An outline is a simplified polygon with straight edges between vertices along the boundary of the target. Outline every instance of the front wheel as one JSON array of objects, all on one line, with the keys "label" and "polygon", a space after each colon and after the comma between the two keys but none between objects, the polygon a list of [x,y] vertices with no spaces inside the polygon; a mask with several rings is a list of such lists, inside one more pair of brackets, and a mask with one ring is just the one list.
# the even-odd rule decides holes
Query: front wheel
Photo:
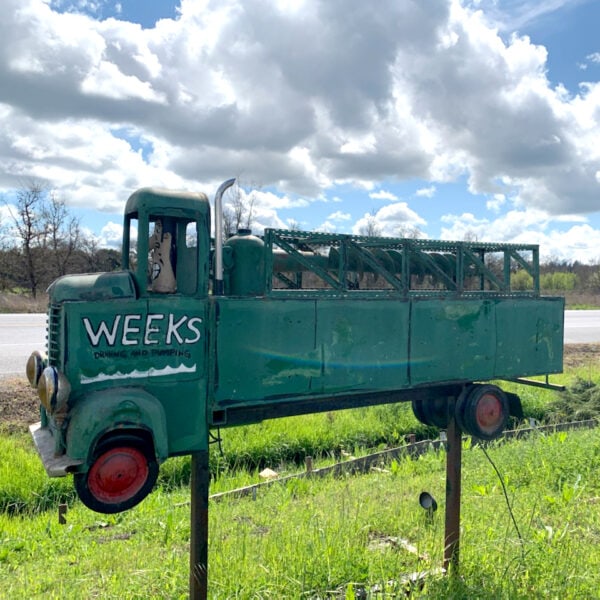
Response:
[{"label": "front wheel", "polygon": [[154,486],[158,475],[158,464],[149,444],[139,436],[131,435],[115,435],[100,442],[94,453],[92,464],[86,473],[78,473],[74,475],[75,489],[81,501],[90,509],[101,513],[110,514],[125,511],[141,502],[150,492]]}]

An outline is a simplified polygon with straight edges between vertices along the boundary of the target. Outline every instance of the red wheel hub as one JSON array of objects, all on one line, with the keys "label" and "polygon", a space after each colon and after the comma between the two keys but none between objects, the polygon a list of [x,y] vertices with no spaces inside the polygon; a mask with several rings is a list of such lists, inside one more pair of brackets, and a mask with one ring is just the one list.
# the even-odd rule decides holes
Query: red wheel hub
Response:
[{"label": "red wheel hub", "polygon": [[502,421],[504,417],[502,401],[490,392],[482,396],[477,403],[476,412],[476,418],[478,426],[484,431],[490,431],[495,429]]},{"label": "red wheel hub", "polygon": [[143,486],[149,475],[148,462],[143,452],[137,448],[127,447],[117,447],[111,449],[99,456],[90,469],[88,476],[88,484],[90,492],[99,500],[108,503],[118,503],[126,501],[135,495]]}]

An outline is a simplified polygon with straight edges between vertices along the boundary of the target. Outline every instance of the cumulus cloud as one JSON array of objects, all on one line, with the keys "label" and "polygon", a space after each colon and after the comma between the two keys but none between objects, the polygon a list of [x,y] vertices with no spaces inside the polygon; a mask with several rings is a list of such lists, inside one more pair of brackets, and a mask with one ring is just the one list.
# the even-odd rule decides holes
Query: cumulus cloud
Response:
[{"label": "cumulus cloud", "polygon": [[327,219],[331,221],[347,221],[351,220],[352,217],[350,213],[345,212],[341,211],[336,211],[328,216]]},{"label": "cumulus cloud", "polygon": [[394,201],[398,200],[397,196],[393,193],[388,191],[380,190],[376,192],[369,193],[369,197],[373,199],[382,200]]},{"label": "cumulus cloud", "polygon": [[[416,194],[427,196],[439,183],[466,177],[472,192],[513,198],[519,210],[540,210],[550,215],[590,213],[598,209],[600,161],[600,83],[589,83],[573,96],[547,82],[547,50],[521,35],[501,37],[493,20],[495,3],[452,0],[380,0],[375,11],[369,3],[343,0],[265,3],[259,0],[181,1],[176,19],[161,19],[153,29],[111,18],[98,20],[84,14],[56,12],[46,0],[4,0],[0,32],[0,143],[0,189],[14,188],[25,175],[47,181],[73,203],[118,211],[132,189],[150,183],[169,187],[214,190],[219,181],[240,172],[285,195],[316,199],[337,183],[373,189],[380,180],[424,179],[433,183]],[[516,26],[563,3],[519,2]],[[260,225],[282,224],[277,216],[278,204],[265,197],[266,208],[257,218]],[[402,207],[382,190],[372,195]],[[129,140],[114,133],[124,128],[131,132]],[[136,140],[145,140],[148,150],[142,153]]]},{"label": "cumulus cloud", "polygon": [[113,248],[120,250],[122,242],[123,226],[122,224],[109,221],[101,230],[97,240],[100,246]]},{"label": "cumulus cloud", "polygon": [[404,202],[396,202],[385,206],[373,213],[367,213],[354,224],[352,231],[355,234],[361,234],[366,231],[372,230],[374,225],[379,235],[396,237],[403,236],[406,232],[419,230],[420,226],[426,225],[426,221],[415,212]]},{"label": "cumulus cloud", "polygon": [[420,197],[424,197],[431,198],[435,195],[436,190],[436,186],[430,186],[425,188],[421,188],[416,191],[416,196]]},{"label": "cumulus cloud", "polygon": [[[586,218],[576,215],[566,215],[558,219],[549,218],[544,211],[537,209],[526,209],[524,210],[512,210],[494,219],[479,218],[470,213],[458,215],[445,215],[442,219],[445,225],[442,229],[442,239],[455,240],[475,240],[487,242],[506,242],[528,244],[539,244],[541,260],[555,259],[571,261],[577,260],[583,263],[594,263],[600,259],[600,232],[584,222]],[[565,224],[576,223],[569,227],[555,228],[556,220]]]}]

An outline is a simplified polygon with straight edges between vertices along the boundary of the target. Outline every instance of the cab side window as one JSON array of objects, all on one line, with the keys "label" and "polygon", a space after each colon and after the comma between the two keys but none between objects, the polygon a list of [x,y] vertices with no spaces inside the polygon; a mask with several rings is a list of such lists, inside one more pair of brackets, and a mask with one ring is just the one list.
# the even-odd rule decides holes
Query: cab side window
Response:
[{"label": "cab side window", "polygon": [[150,217],[150,231],[148,249],[148,289],[153,292],[164,293],[175,293],[177,289],[177,281],[176,277],[177,267],[176,223],[174,219],[166,217]]}]

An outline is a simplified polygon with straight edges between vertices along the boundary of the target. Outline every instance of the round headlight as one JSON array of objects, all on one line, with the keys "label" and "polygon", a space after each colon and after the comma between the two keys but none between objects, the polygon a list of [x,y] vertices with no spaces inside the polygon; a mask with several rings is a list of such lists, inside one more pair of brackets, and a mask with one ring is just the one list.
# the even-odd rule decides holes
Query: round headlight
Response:
[{"label": "round headlight", "polygon": [[26,367],[26,375],[32,387],[37,388],[39,380],[47,361],[38,351],[34,351],[27,360]]},{"label": "round headlight", "polygon": [[52,412],[55,407],[58,383],[58,373],[54,367],[48,366],[43,370],[38,383],[38,395],[43,406],[48,412]]}]

